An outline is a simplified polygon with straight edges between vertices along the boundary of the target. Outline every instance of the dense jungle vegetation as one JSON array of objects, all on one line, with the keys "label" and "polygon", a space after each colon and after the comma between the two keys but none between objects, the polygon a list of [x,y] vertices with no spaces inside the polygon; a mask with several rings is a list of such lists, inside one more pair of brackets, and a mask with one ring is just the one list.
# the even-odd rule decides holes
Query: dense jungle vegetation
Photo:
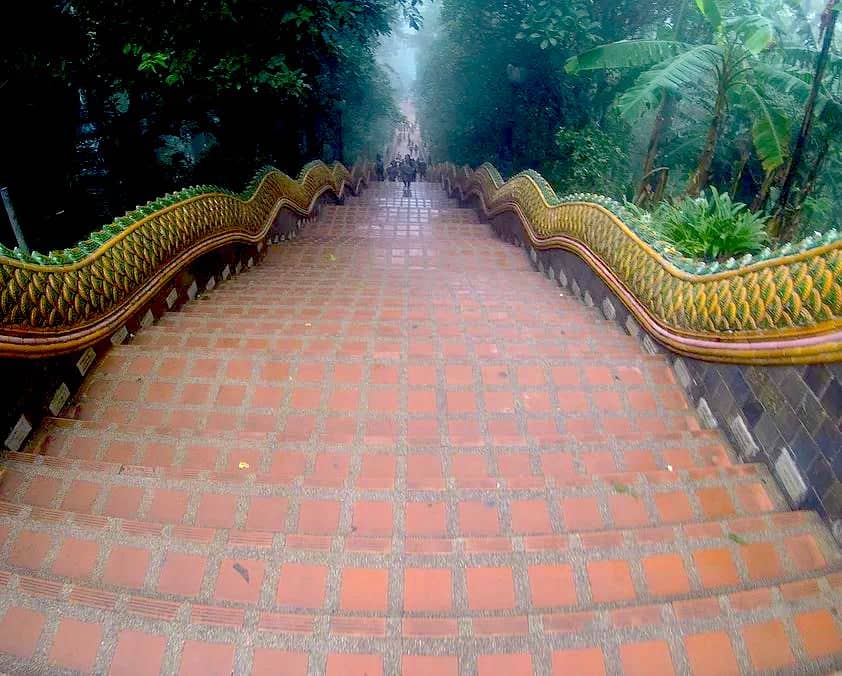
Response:
[{"label": "dense jungle vegetation", "polygon": [[[506,175],[536,168],[560,193],[595,192],[626,202],[629,211],[689,256],[714,260],[834,229],[842,197],[842,58],[836,26],[840,0],[430,0],[184,0],[32,0],[7,13],[0,25],[0,105],[5,123],[0,148],[0,185],[7,185],[31,247],[44,250],[68,245],[115,216],[169,190],[197,183],[215,183],[239,189],[259,166],[269,163],[293,174],[309,159],[352,161],[381,151],[401,118],[398,100],[410,93],[395,68],[407,44],[420,56],[414,92],[421,126],[434,159],[476,166],[490,160]],[[14,244],[4,223],[0,243]]]},{"label": "dense jungle vegetation", "polygon": [[711,259],[758,250],[764,246],[835,228],[842,199],[842,57],[834,31],[839,7],[834,0],[443,0],[428,18],[423,62],[417,90],[421,118],[435,157],[473,166],[491,160],[505,176],[530,167],[542,173],[559,193],[592,192],[627,200],[636,214],[655,226],[686,255]]},{"label": "dense jungle vegetation", "polygon": [[[30,246],[44,250],[69,245],[112,218],[171,189],[198,183],[216,183],[239,190],[259,166],[269,163],[293,174],[312,158],[353,160],[382,148],[400,117],[387,70],[374,58],[379,42],[395,25],[418,26],[419,0],[300,0],[294,1],[206,0],[30,0],[5,13],[0,25],[0,106],[4,120],[0,154],[0,186],[7,185]],[[0,243],[14,244],[2,209]]]}]

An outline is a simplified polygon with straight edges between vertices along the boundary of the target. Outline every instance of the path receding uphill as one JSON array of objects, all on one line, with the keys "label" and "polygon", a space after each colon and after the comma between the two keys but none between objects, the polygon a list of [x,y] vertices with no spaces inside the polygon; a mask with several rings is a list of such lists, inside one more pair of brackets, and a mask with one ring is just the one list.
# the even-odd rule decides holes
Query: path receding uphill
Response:
[{"label": "path receding uphill", "polygon": [[762,465],[737,465],[718,434],[701,429],[664,359],[643,354],[637,343],[532,270],[523,252],[494,238],[472,211],[457,209],[434,184],[416,184],[409,199],[393,184],[377,184],[342,206],[329,207],[296,238],[272,248],[266,260],[117,347],[90,375],[67,419],[49,419],[25,453],[8,454],[0,509],[0,670],[15,673],[123,673],[487,676],[618,674],[726,674],[778,668],[785,673],[825,673],[840,663],[840,556],[815,514],[789,511]]}]

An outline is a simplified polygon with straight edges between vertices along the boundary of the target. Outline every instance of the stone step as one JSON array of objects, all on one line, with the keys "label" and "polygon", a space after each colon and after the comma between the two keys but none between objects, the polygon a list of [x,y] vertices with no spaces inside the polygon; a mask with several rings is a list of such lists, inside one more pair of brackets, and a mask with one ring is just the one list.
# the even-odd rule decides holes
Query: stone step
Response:
[{"label": "stone step", "polygon": [[306,504],[321,505],[335,512],[338,505],[382,505],[384,522],[394,509],[390,500],[397,489],[402,497],[394,503],[404,511],[408,503],[432,505],[429,518],[439,525],[451,519],[467,527],[503,532],[542,533],[683,523],[712,518],[753,515],[787,508],[774,488],[765,466],[757,464],[668,471],[650,471],[579,475],[524,475],[516,473],[497,477],[476,473],[475,463],[455,464],[460,459],[476,460],[482,456],[455,456],[449,459],[456,470],[443,474],[439,456],[415,454],[402,458],[387,454],[350,455],[339,452],[279,453],[269,472],[236,469],[237,458],[250,458],[256,468],[259,464],[245,450],[233,456],[230,471],[133,465],[9,452],[6,475],[0,487],[4,499],[40,507],[69,508],[87,513],[136,517],[155,513],[158,502],[180,504],[185,515],[213,503],[226,510],[233,526],[250,508],[250,501],[256,497],[275,498],[286,505],[285,511]]},{"label": "stone step", "polygon": [[[786,673],[817,673],[835,668],[842,654],[842,636],[838,616],[842,575],[835,574],[706,598],[594,611],[531,612],[511,615],[415,617],[398,614],[323,614],[299,608],[287,613],[239,608],[219,602],[204,604],[154,599],[129,592],[112,593],[75,584],[64,584],[7,571],[0,571],[0,584],[7,600],[0,622],[0,668],[51,673],[59,668],[98,673],[275,674],[280,664],[290,676],[318,673],[328,676],[437,675],[549,674],[556,676],[614,673],[668,674],[743,674],[779,670]],[[414,602],[428,599],[424,588],[407,596]]]},{"label": "stone step", "polygon": [[37,507],[67,509],[81,513],[197,525],[220,524],[245,528],[253,512],[275,505],[277,523],[271,530],[284,530],[288,514],[322,510],[337,515],[347,511],[351,520],[372,511],[385,529],[403,514],[410,520],[427,519],[432,533],[533,534],[626,527],[644,527],[728,517],[747,517],[787,508],[771,485],[767,469],[759,464],[667,472],[639,472],[571,477],[514,476],[493,478],[466,473],[447,477],[430,471],[431,465],[408,462],[406,471],[397,476],[398,458],[385,454],[367,454],[353,471],[348,456],[337,453],[317,453],[311,463],[302,453],[294,462],[288,453],[272,474],[240,470],[220,472],[158,468],[10,453],[0,493],[4,500]]},{"label": "stone step", "polygon": [[0,504],[0,566],[23,573],[33,572],[60,583],[73,578],[105,590],[138,589],[163,600],[173,595],[201,600],[229,601],[278,611],[289,605],[284,595],[312,585],[321,589],[322,606],[350,611],[400,610],[401,587],[416,578],[427,581],[431,598],[438,598],[437,607],[403,608],[431,613],[524,612],[531,608],[590,608],[702,597],[725,590],[737,591],[775,582],[795,581],[818,572],[842,569],[842,559],[817,518],[809,512],[791,512],[750,519],[734,519],[681,526],[544,537],[394,538],[367,536],[364,528],[343,537],[314,536],[308,533],[284,536],[264,532],[206,528],[166,527],[134,521],[83,516],[55,510]]}]

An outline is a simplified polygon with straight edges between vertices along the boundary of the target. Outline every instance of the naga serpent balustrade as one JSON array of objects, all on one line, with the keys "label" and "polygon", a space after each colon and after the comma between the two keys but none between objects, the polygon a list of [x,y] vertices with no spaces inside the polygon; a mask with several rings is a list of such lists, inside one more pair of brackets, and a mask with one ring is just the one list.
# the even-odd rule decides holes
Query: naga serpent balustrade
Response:
[{"label": "naga serpent balustrade", "polygon": [[535,171],[522,172],[505,182],[493,165],[485,164],[476,170],[443,163],[432,172],[448,192],[465,200],[476,198],[483,216],[492,219],[508,212],[516,215],[531,246],[538,250],[562,249],[577,254],[624,304],[639,323],[660,342],[677,353],[703,360],[747,364],[829,363],[842,360],[842,238],[834,231],[757,255],[719,263],[702,263],[682,257],[616,201],[597,195],[557,196],[550,185]]},{"label": "naga serpent balustrade", "polygon": [[210,186],[193,187],[147,204],[106,226],[73,248],[44,255],[36,253],[28,255],[0,246],[0,357],[48,357],[78,351],[109,335],[165,288],[172,278],[198,257],[229,244],[258,244],[266,239],[281,208],[303,217],[311,215],[320,197],[328,192],[341,199],[347,189],[356,194],[369,177],[369,164],[356,164],[350,172],[339,162],[330,167],[319,161],[305,165],[296,180],[273,168],[262,169],[241,195]]}]

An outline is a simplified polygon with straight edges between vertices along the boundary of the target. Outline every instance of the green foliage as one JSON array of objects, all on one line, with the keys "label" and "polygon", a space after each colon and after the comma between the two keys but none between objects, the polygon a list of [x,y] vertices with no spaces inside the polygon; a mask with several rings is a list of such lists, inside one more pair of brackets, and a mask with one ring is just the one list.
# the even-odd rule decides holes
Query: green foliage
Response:
[{"label": "green foliage", "polygon": [[[0,184],[9,184],[32,245],[48,249],[76,240],[96,222],[105,221],[151,194],[166,192],[185,182],[236,184],[246,179],[256,165],[273,164],[292,171],[314,157],[352,161],[388,135],[397,110],[374,57],[379,42],[399,22],[420,23],[420,0],[295,0],[280,2],[232,0],[144,0],[61,0],[49,3],[37,0],[6,15],[0,25],[0,106],[22,140],[0,156]],[[47,176],[39,159],[49,155],[55,175]],[[92,136],[84,145],[78,140],[79,129]],[[80,93],[85,101],[84,121],[80,116]],[[215,139],[199,149],[195,139]],[[55,205],[40,197],[46,192],[55,197]],[[43,240],[31,230],[43,230]]]},{"label": "green foliage", "polygon": [[598,191],[613,195],[622,195],[628,191],[628,163],[627,150],[622,146],[628,129],[618,121],[611,121],[608,130],[594,123],[590,123],[581,129],[563,127],[557,131],[555,138],[560,159],[549,163],[542,168],[542,172],[559,194]]},{"label": "green foliage", "polygon": [[749,211],[745,204],[732,201],[729,194],[717,192],[716,188],[711,188],[709,197],[703,194],[697,198],[688,198],[674,204],[665,201],[652,212],[650,227],[685,256],[712,261],[758,252],[767,244],[766,218]]}]

